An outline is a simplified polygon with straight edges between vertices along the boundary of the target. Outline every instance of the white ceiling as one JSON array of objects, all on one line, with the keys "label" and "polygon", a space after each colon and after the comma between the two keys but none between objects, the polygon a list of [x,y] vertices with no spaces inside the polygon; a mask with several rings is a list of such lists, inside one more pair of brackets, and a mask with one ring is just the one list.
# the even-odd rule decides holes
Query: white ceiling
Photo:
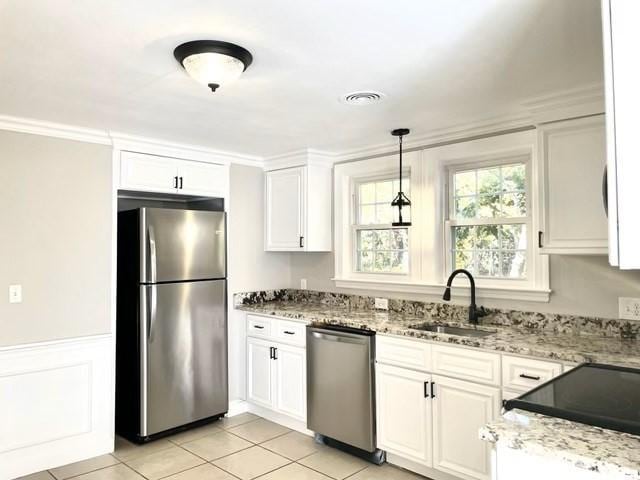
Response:
[{"label": "white ceiling", "polygon": [[[409,127],[415,135],[481,118],[515,112],[521,101],[531,97],[602,81],[602,54],[599,0],[106,0],[0,0],[0,114],[39,119],[200,145],[264,157],[309,147],[333,152],[387,141],[392,128]],[[192,39],[215,39],[238,43],[252,52],[255,61],[236,83],[222,87],[214,94],[188,77],[173,58],[173,47]],[[382,91],[389,96],[383,103],[366,107],[346,106],[337,100],[342,94],[363,89]]]}]

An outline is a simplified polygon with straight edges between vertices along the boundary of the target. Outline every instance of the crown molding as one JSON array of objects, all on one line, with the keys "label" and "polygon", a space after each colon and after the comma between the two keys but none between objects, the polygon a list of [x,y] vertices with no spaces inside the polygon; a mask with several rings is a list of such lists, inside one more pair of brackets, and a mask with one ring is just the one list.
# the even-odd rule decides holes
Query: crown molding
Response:
[{"label": "crown molding", "polygon": [[530,114],[534,123],[538,124],[603,113],[605,112],[604,86],[602,83],[595,83],[579,87],[560,91],[550,94],[531,98],[521,104]]},{"label": "crown molding", "polygon": [[110,145],[111,141],[110,137],[107,131],[86,128],[64,124],[33,119],[24,118],[4,115],[0,115],[0,130],[4,130],[39,135],[91,143]]},{"label": "crown molding", "polygon": [[267,171],[309,165],[321,166],[331,168],[337,159],[334,153],[308,148],[289,152],[284,154],[268,157],[264,159],[264,169]]},{"label": "crown molding", "polygon": [[11,131],[97,144],[109,145],[117,149],[200,161],[212,163],[232,164],[239,164],[263,168],[264,164],[262,157],[241,154],[233,152],[223,151],[195,145],[170,142],[152,138],[131,135],[104,130],[92,129],[71,125],[26,118],[4,115],[0,115],[0,130]]},{"label": "crown molding", "polygon": [[[531,118],[526,112],[492,117],[464,124],[433,130],[429,134],[403,137],[403,147],[405,151],[437,145],[502,132],[517,130],[531,126]],[[398,142],[390,139],[388,142],[366,147],[347,150],[335,153],[336,163],[379,156],[396,153],[398,149]]]},{"label": "crown molding", "polygon": [[[433,130],[427,134],[415,136],[408,136],[404,138],[403,145],[406,150],[437,146],[444,143],[448,143],[527,128],[532,128],[539,124],[604,113],[604,87],[602,83],[594,83],[552,93],[542,96],[532,97],[520,103],[513,112],[499,116],[487,117],[464,123]],[[398,147],[397,142],[391,139],[387,142],[332,153],[336,163],[380,156],[395,153]]]},{"label": "crown molding", "polygon": [[240,154],[232,152],[217,150],[197,145],[168,142],[154,138],[130,135],[122,133],[111,132],[110,135],[114,149],[183,159],[222,164],[238,164],[263,168],[264,162],[261,157]]}]

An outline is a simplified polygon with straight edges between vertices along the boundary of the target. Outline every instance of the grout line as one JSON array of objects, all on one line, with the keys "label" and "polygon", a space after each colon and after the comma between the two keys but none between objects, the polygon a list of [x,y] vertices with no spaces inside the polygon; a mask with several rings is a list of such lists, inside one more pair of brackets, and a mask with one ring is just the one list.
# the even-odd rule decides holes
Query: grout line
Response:
[{"label": "grout line", "polygon": [[[175,475],[200,467],[200,466],[208,464],[205,459],[205,461],[204,462],[199,464],[192,467],[186,468],[186,469],[171,473],[171,474],[163,476],[164,477],[158,477],[158,479],[156,480],[159,480],[170,477],[174,475]],[[202,457],[197,457],[200,458],[202,461]]]},{"label": "grout line", "polygon": [[269,474],[279,470],[288,466],[295,463],[296,462],[290,461],[289,462],[274,469],[268,471],[261,474],[257,477],[251,477],[255,480],[265,476]]},{"label": "grout line", "polygon": [[257,445],[261,445],[265,443],[276,439],[284,436],[292,432],[294,430],[288,430],[287,432],[280,434],[279,434],[276,436],[263,441],[257,444]]},{"label": "grout line", "polygon": [[365,467],[344,478],[343,480],[347,480],[347,479],[352,477],[366,469],[369,468],[370,465],[366,465]]},{"label": "grout line", "polygon": [[[111,454],[105,454],[112,457],[116,462],[116,463],[102,467],[90,470],[77,474],[68,477],[64,477],[64,479],[60,479],[50,470],[45,470],[53,479],[58,480],[70,480],[76,478],[80,476],[102,470],[124,463],[119,459]],[[90,460],[98,457],[93,457],[86,460]]]},{"label": "grout line", "polygon": [[136,474],[147,480],[149,480],[148,477],[145,476],[141,473],[134,469],[130,466],[123,462],[122,464]]}]

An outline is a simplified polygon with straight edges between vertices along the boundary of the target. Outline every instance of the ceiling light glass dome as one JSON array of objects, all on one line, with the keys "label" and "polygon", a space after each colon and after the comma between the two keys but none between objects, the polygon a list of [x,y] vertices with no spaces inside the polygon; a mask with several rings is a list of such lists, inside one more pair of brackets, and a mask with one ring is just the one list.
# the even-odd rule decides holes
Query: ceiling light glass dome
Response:
[{"label": "ceiling light glass dome", "polygon": [[176,59],[190,76],[198,82],[208,86],[214,93],[219,86],[233,82],[246,70],[253,60],[251,53],[242,47],[226,42],[207,40],[199,40],[182,44],[173,51]]}]

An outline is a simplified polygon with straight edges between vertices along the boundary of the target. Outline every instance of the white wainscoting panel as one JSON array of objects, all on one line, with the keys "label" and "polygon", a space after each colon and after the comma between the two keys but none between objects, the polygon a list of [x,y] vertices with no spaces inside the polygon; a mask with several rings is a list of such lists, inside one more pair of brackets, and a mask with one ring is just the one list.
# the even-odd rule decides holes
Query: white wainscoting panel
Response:
[{"label": "white wainscoting panel", "polygon": [[44,343],[0,348],[0,480],[11,479],[111,452],[114,445],[113,422],[113,339],[111,334]]}]

